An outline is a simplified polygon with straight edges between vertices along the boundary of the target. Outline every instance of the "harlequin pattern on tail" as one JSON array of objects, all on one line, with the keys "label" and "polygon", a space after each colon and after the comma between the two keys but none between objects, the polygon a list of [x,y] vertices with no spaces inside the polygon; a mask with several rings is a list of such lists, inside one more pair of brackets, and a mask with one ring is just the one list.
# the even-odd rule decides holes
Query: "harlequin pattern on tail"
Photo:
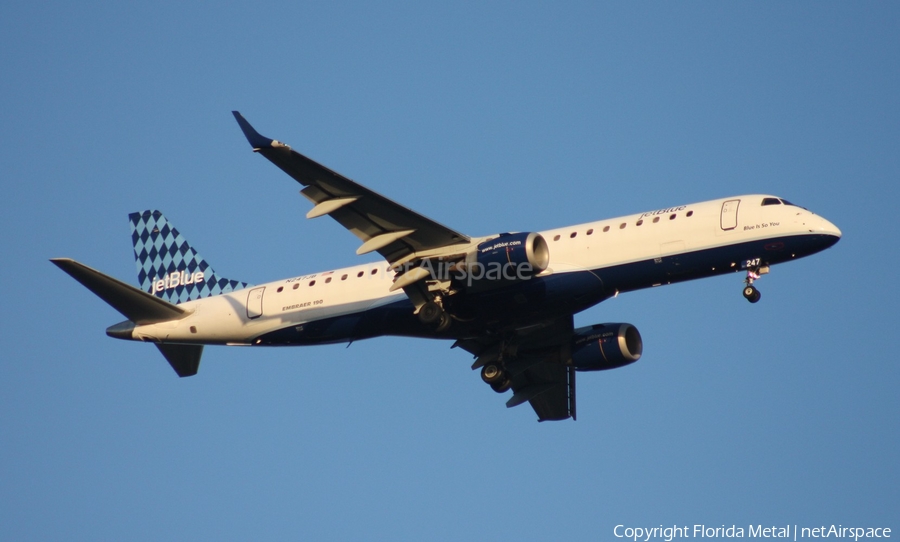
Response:
[{"label": "harlequin pattern on tail", "polygon": [[159,210],[147,210],[129,214],[138,278],[142,290],[170,302],[176,304],[229,292],[247,287],[248,283],[228,279],[217,276],[207,262],[190,246],[186,240],[168,221]]}]

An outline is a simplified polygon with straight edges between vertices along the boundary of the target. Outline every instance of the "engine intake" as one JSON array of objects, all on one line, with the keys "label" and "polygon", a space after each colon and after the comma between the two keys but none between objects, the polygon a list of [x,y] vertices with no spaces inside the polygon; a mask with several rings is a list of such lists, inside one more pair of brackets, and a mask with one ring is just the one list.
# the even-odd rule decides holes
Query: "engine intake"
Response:
[{"label": "engine intake", "polygon": [[636,361],[641,357],[643,345],[641,336],[636,327],[627,323],[605,323],[577,329],[573,332],[572,356],[574,367],[580,371],[594,371],[612,369],[624,366]]}]

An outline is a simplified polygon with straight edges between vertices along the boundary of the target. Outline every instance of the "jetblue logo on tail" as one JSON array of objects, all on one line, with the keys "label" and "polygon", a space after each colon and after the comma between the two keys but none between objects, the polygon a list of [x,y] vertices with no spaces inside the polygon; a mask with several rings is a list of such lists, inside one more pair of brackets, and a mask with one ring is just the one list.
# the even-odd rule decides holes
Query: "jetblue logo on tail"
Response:
[{"label": "jetblue logo on tail", "polygon": [[149,210],[129,215],[138,279],[143,290],[172,303],[180,303],[244,288],[249,284],[242,282],[218,277],[209,265],[159,211]]},{"label": "jetblue logo on tail", "polygon": [[192,274],[188,274],[184,271],[180,271],[178,272],[174,272],[168,275],[163,280],[158,280],[153,283],[153,292],[155,293],[182,285],[187,285],[199,283],[204,279],[204,272],[196,272]]}]

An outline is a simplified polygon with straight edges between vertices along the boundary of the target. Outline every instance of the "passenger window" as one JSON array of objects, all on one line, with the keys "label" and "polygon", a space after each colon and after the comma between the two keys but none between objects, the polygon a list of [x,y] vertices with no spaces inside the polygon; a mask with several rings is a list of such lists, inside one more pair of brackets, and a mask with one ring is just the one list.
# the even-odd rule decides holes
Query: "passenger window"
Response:
[{"label": "passenger window", "polygon": [[610,230],[610,226],[606,226],[603,228],[603,232],[608,232]]},{"label": "passenger window", "polygon": [[361,272],[358,272],[357,277],[359,278],[363,276],[364,272],[363,271],[359,271]]},{"label": "passenger window", "polygon": [[331,277],[327,277],[325,281],[326,283],[330,283],[332,280],[332,278]]},{"label": "passenger window", "polygon": [[586,235],[592,235],[592,234],[594,230],[592,229],[588,229],[586,233]]},{"label": "passenger window", "polygon": [[779,205],[783,202],[777,198],[764,198],[762,201],[761,206],[778,205]]},{"label": "passenger window", "polygon": [[621,223],[619,227],[619,229],[624,229],[626,227],[626,223]]},{"label": "passenger window", "polygon": [[643,220],[638,220],[636,224],[637,226],[641,226],[643,224]]},{"label": "passenger window", "polygon": [[655,223],[659,222],[660,218],[659,216],[658,216],[653,219],[653,223]]},{"label": "passenger window", "polygon": [[693,215],[693,211],[689,211],[686,213],[686,217],[691,217]]},{"label": "passenger window", "polygon": [[297,288],[298,290],[299,284],[300,283],[294,283],[293,287],[292,288],[296,290]]},{"label": "passenger window", "polygon": [[575,238],[577,234],[577,232],[573,232],[570,234],[570,238]]},{"label": "passenger window", "polygon": [[375,275],[377,273],[377,269],[372,269],[371,271],[371,275]]},{"label": "passenger window", "polygon": [[558,241],[560,239],[560,235],[555,235],[553,239],[554,241]]},{"label": "passenger window", "polygon": [[671,214],[669,218],[670,220],[674,220],[675,219],[677,215],[673,213],[674,214]]},{"label": "passenger window", "polygon": [[314,286],[316,281],[314,280],[313,280],[309,282],[309,285],[310,287]]},{"label": "passenger window", "polygon": [[341,280],[346,280],[348,277],[347,273],[346,275],[345,273],[343,276],[342,274]]},{"label": "passenger window", "polygon": [[277,293],[281,293],[283,290],[284,289],[283,286],[277,288]]}]

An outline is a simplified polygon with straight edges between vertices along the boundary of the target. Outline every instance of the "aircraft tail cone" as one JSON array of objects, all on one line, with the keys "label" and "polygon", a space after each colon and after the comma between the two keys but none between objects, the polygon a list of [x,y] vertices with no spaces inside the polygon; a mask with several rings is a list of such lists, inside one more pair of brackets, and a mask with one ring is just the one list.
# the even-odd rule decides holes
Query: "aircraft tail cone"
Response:
[{"label": "aircraft tail cone", "polygon": [[133,340],[133,331],[136,325],[130,321],[124,321],[107,328],[106,334],[110,337],[127,340]]}]

